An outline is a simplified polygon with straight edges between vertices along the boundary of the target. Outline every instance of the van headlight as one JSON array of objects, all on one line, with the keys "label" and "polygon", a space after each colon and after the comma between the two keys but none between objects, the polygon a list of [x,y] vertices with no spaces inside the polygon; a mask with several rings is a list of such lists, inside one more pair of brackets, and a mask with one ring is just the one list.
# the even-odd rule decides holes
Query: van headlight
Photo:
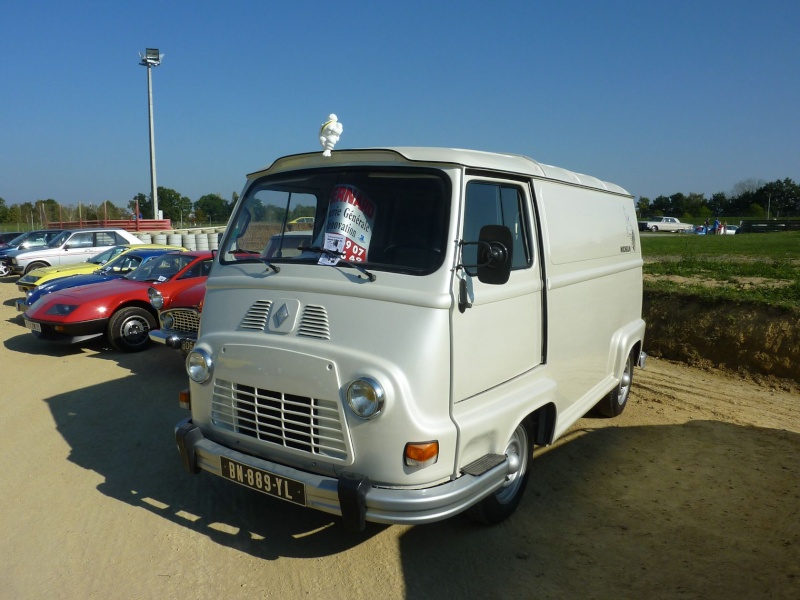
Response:
[{"label": "van headlight", "polygon": [[204,349],[193,349],[187,356],[185,364],[188,376],[194,381],[201,384],[209,380],[213,372],[213,362],[210,355]]},{"label": "van headlight", "polygon": [[353,380],[348,386],[346,392],[346,399],[349,406],[354,413],[359,417],[365,419],[370,419],[378,415],[384,407],[385,399],[385,393],[383,388],[378,382],[371,378],[366,377]]}]

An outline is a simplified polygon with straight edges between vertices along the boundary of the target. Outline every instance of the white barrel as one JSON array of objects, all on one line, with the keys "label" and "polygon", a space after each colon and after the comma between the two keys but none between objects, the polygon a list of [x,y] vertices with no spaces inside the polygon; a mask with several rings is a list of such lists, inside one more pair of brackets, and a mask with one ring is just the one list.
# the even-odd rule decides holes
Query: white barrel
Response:
[{"label": "white barrel", "polygon": [[151,234],[147,233],[139,233],[137,236],[141,241],[144,244],[151,244],[152,242],[152,238]]},{"label": "white barrel", "polygon": [[195,237],[195,244],[197,250],[209,250],[208,243],[208,239],[206,234],[197,234],[193,237]]},{"label": "white barrel", "polygon": [[181,245],[189,250],[195,250],[197,249],[195,241],[195,236],[191,234],[185,234],[181,236],[182,240]]},{"label": "white barrel", "polygon": [[167,235],[167,244],[174,246],[178,246],[176,247],[182,246],[182,236],[179,234],[173,234],[175,233]]},{"label": "white barrel", "polygon": [[207,239],[208,249],[213,250],[218,249],[219,245],[219,233],[210,233],[205,235],[207,235]]},{"label": "white barrel", "polygon": [[167,235],[162,233],[158,233],[152,236],[152,243],[164,245],[167,244]]}]

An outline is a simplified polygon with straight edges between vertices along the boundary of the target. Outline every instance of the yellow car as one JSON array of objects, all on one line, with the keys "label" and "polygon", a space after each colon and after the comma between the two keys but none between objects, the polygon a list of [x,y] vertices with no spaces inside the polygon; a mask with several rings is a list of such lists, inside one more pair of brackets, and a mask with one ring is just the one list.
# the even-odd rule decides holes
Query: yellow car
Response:
[{"label": "yellow car", "polygon": [[165,248],[177,250],[186,250],[186,248],[161,244],[125,244],[112,247],[94,256],[82,263],[59,266],[60,265],[35,269],[24,275],[17,280],[18,289],[24,293],[48,281],[58,278],[92,273],[113,258],[132,249],[156,249]]}]

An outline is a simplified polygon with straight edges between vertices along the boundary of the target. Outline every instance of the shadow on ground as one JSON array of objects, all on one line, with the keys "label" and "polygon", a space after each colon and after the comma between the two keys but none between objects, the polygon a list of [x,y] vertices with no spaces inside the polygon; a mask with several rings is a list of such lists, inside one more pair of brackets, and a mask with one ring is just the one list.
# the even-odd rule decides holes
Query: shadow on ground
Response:
[{"label": "shadow on ground", "polygon": [[[573,430],[564,440],[537,456],[527,493],[517,513],[501,526],[482,528],[461,517],[426,526],[406,528],[400,537],[400,554],[407,598],[444,598],[577,597],[584,598],[765,597],[792,597],[800,582],[800,434],[708,421],[696,421],[681,425],[619,427]],[[110,351],[87,355],[89,360],[115,360],[132,375],[46,399],[59,431],[69,445],[71,461],[104,477],[98,491],[201,534],[217,543],[265,560],[287,557],[314,558],[343,552],[386,530],[374,524],[358,535],[345,531],[337,518],[265,497],[204,473],[193,477],[183,471],[174,445],[173,426],[188,414],[177,406],[177,392],[187,385],[180,353],[157,347],[144,353],[126,355]],[[39,341],[18,336],[6,343],[15,351],[27,352]]]},{"label": "shadow on ground", "polygon": [[800,434],[710,421],[696,421],[681,425],[609,428],[573,432],[570,438],[537,458],[525,498],[515,516],[496,528],[471,527],[458,519],[409,530],[402,538],[401,549],[408,599],[428,598],[432,589],[444,589],[441,597],[510,598],[796,598],[800,583]]}]

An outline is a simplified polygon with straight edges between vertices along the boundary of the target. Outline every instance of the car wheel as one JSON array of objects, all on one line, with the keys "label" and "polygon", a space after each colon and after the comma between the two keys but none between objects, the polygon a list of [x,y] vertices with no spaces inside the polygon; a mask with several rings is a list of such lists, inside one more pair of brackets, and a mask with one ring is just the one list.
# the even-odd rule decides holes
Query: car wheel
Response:
[{"label": "car wheel", "polygon": [[150,344],[149,331],[157,326],[154,316],[147,310],[139,307],[127,307],[119,310],[112,315],[108,325],[108,339],[112,346],[118,350],[125,352],[136,352],[144,349]]},{"label": "car wheel", "polygon": [[491,495],[485,498],[468,510],[467,515],[474,520],[487,525],[493,525],[501,522],[508,518],[517,508],[521,500],[530,475],[529,467],[532,457],[533,446],[529,428],[523,423],[516,428],[506,446],[505,453],[509,460],[519,461],[519,467],[516,472],[508,475],[505,483]]},{"label": "car wheel", "polygon": [[39,261],[38,261],[30,263],[25,269],[23,274],[27,274],[36,269],[40,268],[44,268],[49,266],[47,263]]},{"label": "car wheel", "polygon": [[658,231],[658,227],[654,225],[655,226],[651,226],[650,231],[654,233]]},{"label": "car wheel", "polygon": [[0,277],[4,277],[10,274],[11,270],[5,262],[0,262]]},{"label": "car wheel", "polygon": [[595,408],[600,415],[611,418],[619,415],[624,411],[630,393],[633,376],[634,360],[633,362],[633,351],[627,358],[619,384],[598,403]]}]

